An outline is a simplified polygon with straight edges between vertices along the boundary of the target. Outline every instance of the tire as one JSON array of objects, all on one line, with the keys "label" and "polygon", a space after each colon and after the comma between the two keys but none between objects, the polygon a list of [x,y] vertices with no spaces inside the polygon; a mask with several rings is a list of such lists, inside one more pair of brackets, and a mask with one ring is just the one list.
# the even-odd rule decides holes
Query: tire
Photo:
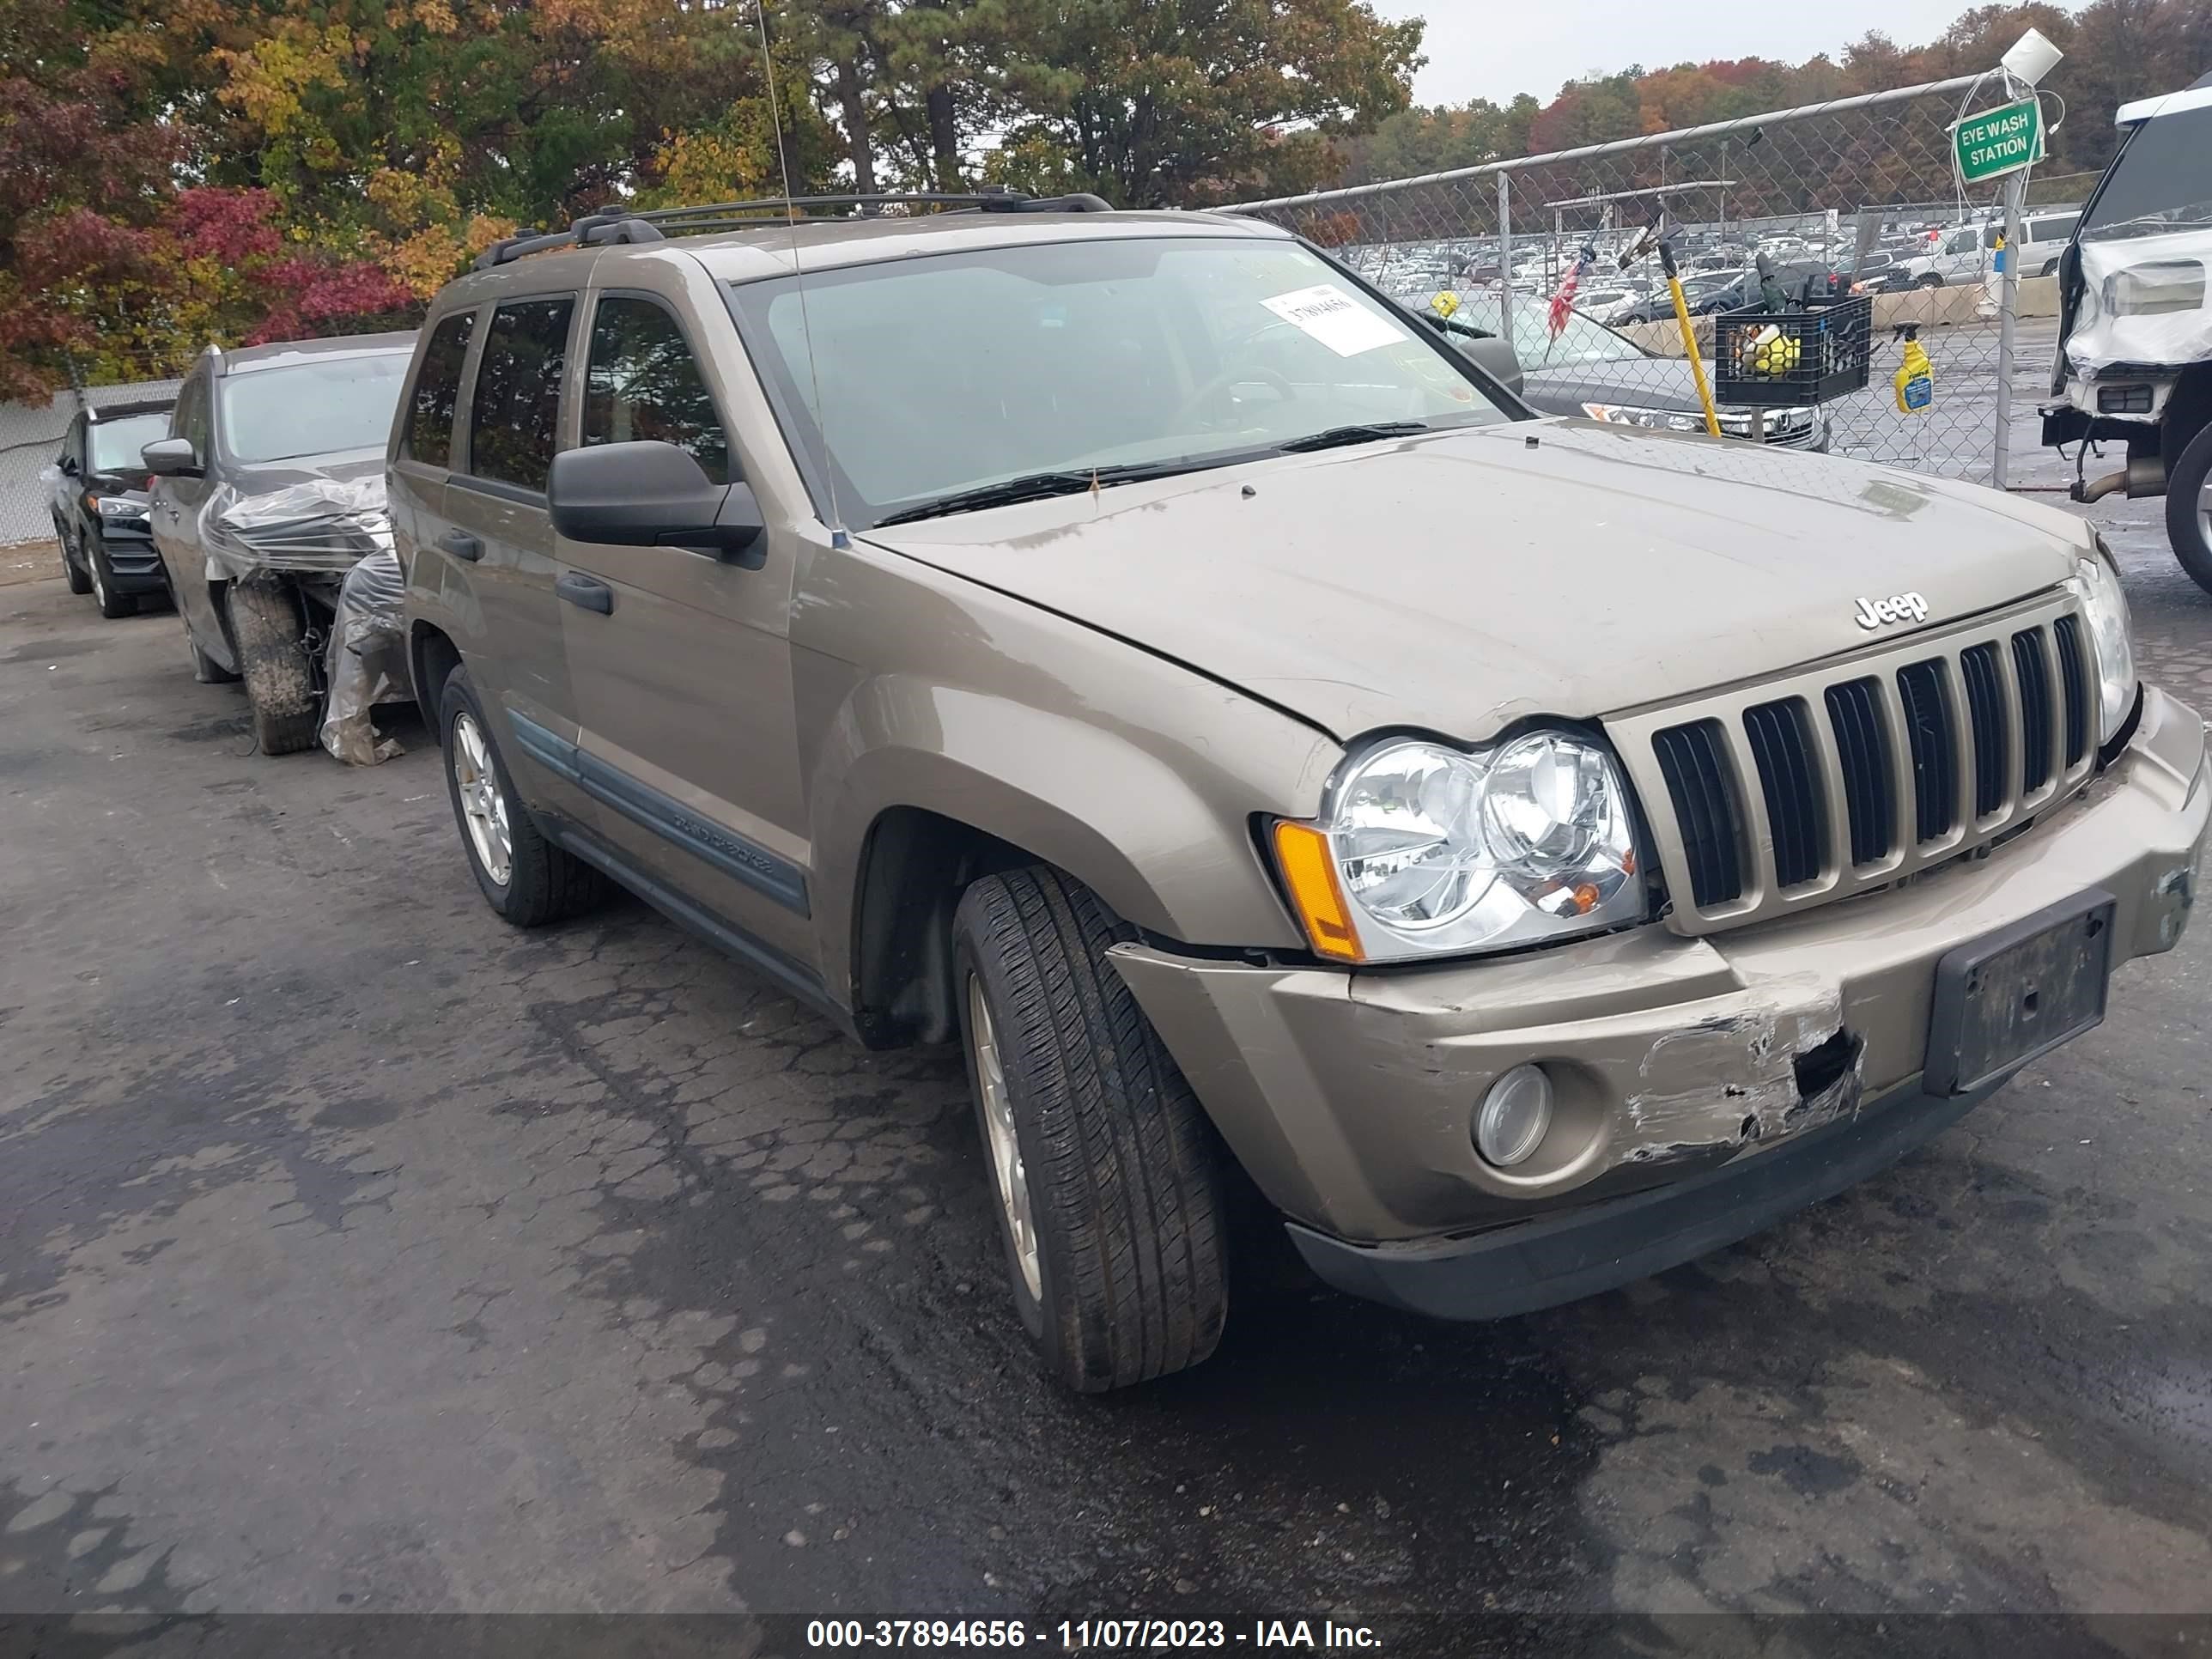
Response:
[{"label": "tire", "polygon": [[2054,276],[2057,272],[2060,261],[2058,258],[2055,257],[2045,262],[2039,274],[2042,276]]},{"label": "tire", "polygon": [[1924,289],[1936,289],[1944,286],[1944,278],[1938,273],[1926,273],[1917,278],[1917,286]]},{"label": "tire", "polygon": [[310,662],[302,645],[305,631],[296,595],[278,583],[257,580],[230,584],[227,598],[256,740],[264,755],[277,756],[306,750],[317,742],[320,710]]},{"label": "tire", "polygon": [[[542,927],[585,911],[604,898],[606,883],[600,872],[547,839],[518,793],[465,668],[457,668],[447,678],[441,698],[440,730],[450,799],[465,852],[479,890],[501,918],[518,927]],[[472,802],[494,814],[506,833],[507,871],[502,880],[471,827]],[[493,793],[487,797],[482,788],[488,781]]]},{"label": "tire", "polygon": [[55,519],[54,525],[65,578],[70,593],[81,596],[92,592],[91,578],[78,564],[71,554],[67,528],[59,519]]},{"label": "tire", "polygon": [[[1041,865],[981,879],[968,889],[953,919],[957,994],[968,1067],[1016,1304],[1046,1370],[1071,1389],[1088,1394],[1131,1385],[1198,1364],[1218,1346],[1227,1313],[1226,1221],[1216,1139],[1190,1087],[1104,954],[1110,945],[1136,935],[1091,891],[1056,869]],[[1026,1212],[1029,1250],[1024,1255],[1020,1212]],[[997,1093],[985,1093],[995,1062]]]},{"label": "tire", "polygon": [[95,540],[86,549],[86,563],[90,574],[90,586],[101,616],[107,619],[118,619],[136,615],[138,608],[137,597],[116,592],[112,569],[106,559],[102,542]]},{"label": "tire", "polygon": [[2183,450],[2166,483],[2166,510],[2169,541],[2179,563],[2199,587],[2212,594],[2212,422],[2200,428]]}]

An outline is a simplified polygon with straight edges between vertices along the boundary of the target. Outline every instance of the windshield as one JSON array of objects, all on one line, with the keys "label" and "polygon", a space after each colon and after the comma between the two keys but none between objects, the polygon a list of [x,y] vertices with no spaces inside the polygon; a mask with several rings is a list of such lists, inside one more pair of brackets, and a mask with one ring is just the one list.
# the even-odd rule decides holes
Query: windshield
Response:
[{"label": "windshield", "polygon": [[[1561,333],[1554,339],[1548,328],[1549,301],[1521,296],[1512,307],[1512,344],[1524,371],[1582,364],[1636,360],[1649,356],[1631,341],[1578,311],[1571,311]],[[1493,291],[1462,294],[1460,307],[1452,313],[1452,320],[1494,337],[1501,333],[1499,298]]]},{"label": "windshield", "polygon": [[2127,143],[2082,222],[2079,240],[2088,242],[2212,226],[2212,170],[2204,161],[2212,153],[2212,104],[2152,118],[2139,127]]},{"label": "windshield", "polygon": [[818,459],[826,449],[842,515],[870,523],[938,498],[1034,475],[1126,467],[1187,470],[1254,457],[1337,428],[1378,422],[1458,425],[1507,419],[1451,352],[1299,245],[1253,238],[1174,238],[1042,243],[862,265],[808,276],[803,297],[792,278],[732,285],[730,292],[747,334],[797,428],[794,437]]},{"label": "windshield", "polygon": [[95,472],[115,472],[127,470],[144,471],[139,452],[143,447],[168,435],[169,418],[167,411],[156,411],[95,423],[89,428],[91,470]]},{"label": "windshield", "polygon": [[307,361],[276,368],[243,370],[219,379],[222,446],[228,455],[242,463],[257,464],[386,446],[410,355],[404,350]]}]

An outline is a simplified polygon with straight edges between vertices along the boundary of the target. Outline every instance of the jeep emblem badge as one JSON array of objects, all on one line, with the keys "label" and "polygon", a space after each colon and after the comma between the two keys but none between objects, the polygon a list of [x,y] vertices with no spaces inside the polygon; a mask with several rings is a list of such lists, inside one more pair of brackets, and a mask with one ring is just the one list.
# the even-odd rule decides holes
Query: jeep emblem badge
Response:
[{"label": "jeep emblem badge", "polygon": [[1917,592],[1909,592],[1879,599],[1858,599],[1855,618],[1863,629],[1870,630],[1908,619],[1915,623],[1925,622],[1929,613],[1929,607],[1924,597]]}]

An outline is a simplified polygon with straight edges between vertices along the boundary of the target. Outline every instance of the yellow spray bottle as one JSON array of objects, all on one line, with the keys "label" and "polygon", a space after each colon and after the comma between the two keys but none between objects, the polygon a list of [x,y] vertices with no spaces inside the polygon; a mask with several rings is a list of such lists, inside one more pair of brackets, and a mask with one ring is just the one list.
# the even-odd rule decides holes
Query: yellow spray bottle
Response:
[{"label": "yellow spray bottle", "polygon": [[1901,365],[1893,378],[1896,404],[1900,413],[1915,414],[1925,412],[1933,403],[1934,391],[1932,363],[1924,348],[1917,342],[1917,325],[1905,325]]}]

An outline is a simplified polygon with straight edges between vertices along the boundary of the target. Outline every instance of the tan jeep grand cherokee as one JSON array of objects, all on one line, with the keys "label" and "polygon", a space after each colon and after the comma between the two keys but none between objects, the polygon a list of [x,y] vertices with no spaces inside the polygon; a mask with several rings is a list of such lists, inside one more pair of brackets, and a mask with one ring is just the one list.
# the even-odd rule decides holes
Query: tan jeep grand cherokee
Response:
[{"label": "tan jeep grand cherokee", "polygon": [[491,906],[523,927],[568,915],[611,876],[878,1045],[963,1043],[1019,1309],[1051,1370],[1078,1389],[1126,1385],[1205,1358],[1225,1319],[1226,1184],[1241,1166],[1329,1283],[1451,1318],[1510,1315],[1613,1286],[1729,1243],[1897,1159],[2103,1012],[2111,969],[2177,940],[2211,798],[2198,717],[2136,678],[2118,580],[2087,526],[1989,491],[1844,461],[1582,421],[1539,421],[1474,362],[1308,245],[1263,224],[1000,198],[798,223],[746,204],[592,221],[499,247],[434,301],[390,455],[417,696],[439,721],[465,854]]}]

